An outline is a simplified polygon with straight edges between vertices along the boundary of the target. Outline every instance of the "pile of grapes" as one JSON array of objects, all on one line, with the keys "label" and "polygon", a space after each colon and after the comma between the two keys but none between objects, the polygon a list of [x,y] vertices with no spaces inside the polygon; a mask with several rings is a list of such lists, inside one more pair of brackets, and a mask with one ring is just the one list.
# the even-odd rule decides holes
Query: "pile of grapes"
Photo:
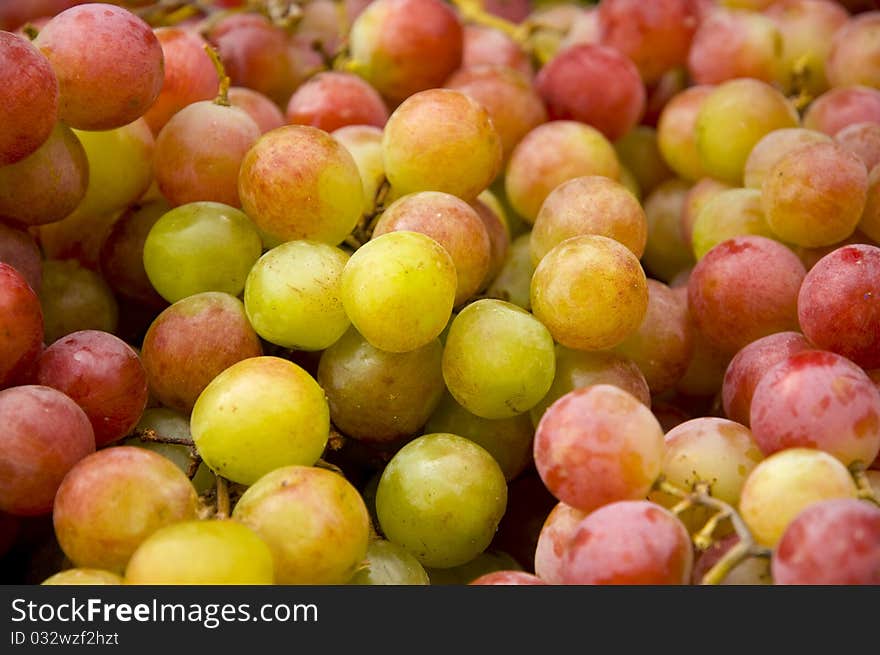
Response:
[{"label": "pile of grapes", "polygon": [[0,579],[25,584],[880,584],[880,10],[872,2],[819,0],[563,0],[123,0],[113,3],[23,0],[0,3],[0,259]]}]

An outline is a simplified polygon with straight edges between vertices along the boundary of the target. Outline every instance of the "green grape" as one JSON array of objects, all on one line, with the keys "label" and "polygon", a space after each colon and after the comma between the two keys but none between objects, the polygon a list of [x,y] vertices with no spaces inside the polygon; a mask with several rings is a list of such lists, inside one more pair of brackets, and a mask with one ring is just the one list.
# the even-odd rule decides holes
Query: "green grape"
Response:
[{"label": "green grape", "polygon": [[109,287],[100,275],[82,266],[75,260],[44,260],[42,271],[42,282],[39,293],[44,325],[44,342],[50,345],[59,338],[77,331],[90,329],[113,333],[117,329],[119,311],[117,303]]},{"label": "green grape", "polygon": [[345,266],[341,279],[341,295],[346,314],[357,329],[373,346],[391,352],[406,352],[426,345],[443,331],[450,317],[456,292],[456,271],[452,258],[441,245],[426,235],[407,231],[395,231],[375,238],[357,250]]},{"label": "green grape", "polygon": [[191,418],[192,436],[201,456],[214,472],[241,484],[251,484],[267,473],[280,467],[294,464],[313,465],[321,455],[329,435],[329,410],[322,390],[311,376],[298,366],[284,359],[265,356],[246,359],[232,365],[212,380],[196,401]]},{"label": "green grape", "polygon": [[236,296],[242,292],[248,272],[260,256],[262,247],[260,237],[254,226],[244,213],[228,205],[206,201],[190,203],[173,209],[162,216],[151,229],[144,244],[144,267],[152,285],[168,302],[173,302],[198,293],[209,291],[221,291]]},{"label": "green grape", "polygon": [[355,488],[342,476],[329,470],[307,466],[287,466],[273,471],[260,478],[241,496],[233,512],[233,518],[252,528],[268,545],[273,555],[276,582],[280,584],[344,584],[350,579],[367,554],[371,520],[363,500]]},{"label": "green grape", "polygon": [[340,277],[348,259],[347,254],[335,247],[315,241],[291,241],[276,247],[261,257],[248,274],[244,291],[244,302],[248,318],[257,333],[267,341],[287,348],[312,351],[325,349],[338,340],[350,326],[339,296]]},{"label": "green grape", "polygon": [[645,194],[649,193],[661,183],[674,175],[662,156],[659,146],[657,129],[648,126],[637,125],[613,144],[622,166],[631,171],[636,180],[639,187]]},{"label": "green grape", "polygon": [[531,448],[534,431],[528,416],[524,414],[502,419],[486,419],[473,414],[457,403],[451,395],[446,394],[425,425],[425,431],[429,433],[450,433],[467,438],[486,449],[497,461],[508,481],[518,476],[531,463]]},{"label": "green grape", "polygon": [[[136,426],[136,430],[153,430],[157,435],[177,439],[191,439],[189,418],[185,415],[163,407],[147,408]],[[186,474],[189,470],[192,460],[190,456],[190,450],[187,446],[143,440],[138,437],[133,437],[122,442],[122,445],[138,447],[150,450],[170,460]],[[192,483],[198,493],[202,493],[214,487],[215,483],[215,476],[205,462],[200,462],[192,479]]]},{"label": "green grape", "polygon": [[642,261],[646,269],[656,278],[668,283],[678,274],[694,264],[692,249],[684,240],[681,227],[682,215],[690,185],[682,180],[674,179],[663,183],[645,199],[644,208],[648,226],[648,237]]},{"label": "green grape", "polygon": [[234,520],[197,520],[177,523],[158,530],[142,543],[133,555],[125,571],[125,584],[134,585],[269,585],[275,582],[271,549],[250,529]]},{"label": "green grape", "polygon": [[594,235],[587,235],[567,239],[548,252],[537,267],[531,283],[531,303],[534,314],[548,329],[556,341],[568,347],[583,350],[601,350],[613,347],[639,328],[647,310],[648,294],[646,278],[638,259],[625,246],[610,238]]},{"label": "green grape", "polygon": [[498,571],[523,571],[522,567],[513,557],[506,553],[493,551],[485,551],[470,561],[458,566],[450,568],[431,568],[427,570],[431,585],[466,585],[483,575]]},{"label": "green grape", "polygon": [[692,241],[695,258],[699,261],[711,249],[723,241],[736,237],[754,235],[775,239],[775,235],[771,230],[765,219],[761,204],[761,191],[741,188],[722,191],[707,201],[700,210],[693,226]]},{"label": "green grape", "polygon": [[500,271],[491,284],[487,292],[489,296],[510,302],[526,310],[530,309],[530,285],[535,266],[532,260],[530,241],[531,233],[527,232],[519,236],[512,242],[507,256],[503,263]]},{"label": "green grape", "polygon": [[373,539],[367,549],[366,560],[362,566],[347,584],[360,585],[430,585],[429,577],[418,560],[405,549],[392,542],[381,539]]},{"label": "green grape", "polygon": [[364,195],[364,213],[372,212],[375,208],[377,194],[385,179],[384,165],[382,157],[382,129],[368,125],[349,125],[335,130],[330,134],[349,151],[353,158],[360,174]]},{"label": "green grape", "polygon": [[62,585],[66,586],[71,585],[123,585],[123,578],[117,574],[107,571],[96,569],[74,568],[62,571],[55,574],[44,580],[41,584],[47,586]]},{"label": "green grape", "polygon": [[500,300],[482,299],[469,305],[456,316],[448,334],[443,354],[443,374],[447,387],[455,399],[470,412],[486,419],[508,418],[527,411],[540,401],[550,387],[555,373],[554,344],[550,333],[534,316],[514,305]]},{"label": "green grape", "polygon": [[346,334],[322,354],[318,366],[317,379],[327,396],[332,422],[348,436],[366,441],[387,442],[415,434],[423,425],[440,400],[444,387],[441,366],[443,347],[437,338],[418,348],[404,353],[390,353],[374,347],[352,327]]},{"label": "green grape", "polygon": [[488,452],[468,439],[449,434],[429,434],[416,439],[399,450],[385,468],[379,483],[376,500],[379,522],[383,532],[389,540],[407,549],[426,567],[449,568],[468,562],[484,551],[489,544],[505,511],[507,499],[507,489],[503,473],[497,463]]}]

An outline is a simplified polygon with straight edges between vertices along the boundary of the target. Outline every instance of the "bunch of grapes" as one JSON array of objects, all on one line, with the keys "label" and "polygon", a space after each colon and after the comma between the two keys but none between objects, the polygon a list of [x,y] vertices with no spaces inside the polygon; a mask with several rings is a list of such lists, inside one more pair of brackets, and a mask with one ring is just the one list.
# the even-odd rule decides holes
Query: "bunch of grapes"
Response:
[{"label": "bunch of grapes", "polygon": [[595,4],[456,0],[122,1],[43,0],[0,5],[0,579],[33,584],[583,585],[588,584],[880,584],[880,13],[833,0],[602,0]]}]

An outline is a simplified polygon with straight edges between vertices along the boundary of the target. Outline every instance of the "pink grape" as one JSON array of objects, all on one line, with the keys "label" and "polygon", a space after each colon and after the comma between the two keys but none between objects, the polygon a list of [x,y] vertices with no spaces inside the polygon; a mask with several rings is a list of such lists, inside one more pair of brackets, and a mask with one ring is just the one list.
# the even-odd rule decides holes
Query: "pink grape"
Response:
[{"label": "pink grape", "polygon": [[508,571],[504,570],[485,574],[468,583],[470,585],[482,586],[489,585],[514,585],[518,586],[525,585],[545,585],[546,583],[536,576],[522,571]]},{"label": "pink grape", "polygon": [[378,92],[363,79],[350,73],[332,71],[319,73],[300,86],[291,97],[287,105],[286,119],[289,124],[311,125],[328,132],[350,125],[370,125],[383,128],[388,118],[388,110]]},{"label": "pink grape", "polygon": [[870,173],[880,162],[880,124],[869,122],[849,125],[834,135],[834,139],[845,149],[853,153],[861,159]]},{"label": "pink grape", "polygon": [[834,33],[826,66],[828,79],[832,87],[840,87],[859,84],[875,88],[880,84],[880,46],[877,41],[880,36],[880,11],[874,11],[855,16]]},{"label": "pink grape", "polygon": [[809,105],[803,117],[803,127],[809,129],[820,131],[832,136],[852,124],[867,122],[880,122],[880,90],[863,86],[856,85],[834,88],[820,96]]},{"label": "pink grape", "polygon": [[530,79],[533,74],[531,60],[522,47],[501,31],[493,28],[477,25],[465,25],[463,35],[463,46],[461,70],[487,65],[492,66],[503,66],[518,71]]},{"label": "pink grape", "polygon": [[538,577],[548,584],[562,584],[562,572],[573,535],[580,523],[588,514],[560,502],[553,509],[547,517],[541,529],[534,555],[534,569]]},{"label": "pink grape", "polygon": [[16,378],[27,370],[39,354],[44,337],[43,316],[39,299],[21,273],[6,263],[0,263],[0,332],[4,337],[0,342],[0,388],[16,383]]},{"label": "pink grape", "polygon": [[659,116],[657,127],[658,146],[668,165],[682,178],[694,181],[706,176],[696,147],[695,128],[698,114],[703,103],[715,87],[708,85],[700,85],[691,87],[675,95],[663,109]]},{"label": "pink grape", "polygon": [[254,121],[258,126],[263,134],[271,130],[281,127],[285,124],[285,118],[278,106],[269,98],[263,94],[245,87],[231,87],[228,92],[229,101],[232,106],[244,110]]}]

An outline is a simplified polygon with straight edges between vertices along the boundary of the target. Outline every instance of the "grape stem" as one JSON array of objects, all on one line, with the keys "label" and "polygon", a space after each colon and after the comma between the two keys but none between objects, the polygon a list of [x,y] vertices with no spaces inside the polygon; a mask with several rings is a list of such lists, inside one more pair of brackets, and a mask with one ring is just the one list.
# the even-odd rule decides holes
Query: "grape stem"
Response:
[{"label": "grape stem", "polygon": [[191,481],[193,479],[202,461],[201,457],[197,451],[194,443],[192,439],[173,437],[162,435],[150,428],[136,428],[129,436],[129,438],[137,438],[143,442],[149,442],[183,446],[187,448],[190,461],[186,474]]},{"label": "grape stem", "polygon": [[502,32],[522,47],[530,49],[529,38],[531,28],[527,23],[517,24],[494,15],[486,11],[482,0],[452,0],[452,4],[457,7],[463,19],[467,22],[495,29]]},{"label": "grape stem", "polygon": [[213,103],[222,106],[230,106],[230,102],[228,97],[228,93],[230,85],[230,79],[226,73],[225,68],[219,55],[215,48],[209,44],[205,44],[204,48],[211,60],[217,72],[219,83],[218,94]]},{"label": "grape stem", "polygon": [[215,516],[219,519],[225,519],[230,517],[230,501],[228,484],[226,479],[218,475],[216,477],[216,511]]},{"label": "grape stem", "polygon": [[39,30],[32,23],[28,23],[22,27],[22,32],[32,41],[36,39],[39,33]]},{"label": "grape stem", "polygon": [[865,465],[860,462],[856,462],[850,466],[850,471],[856,484],[859,498],[873,503],[880,506],[880,498],[877,497],[867,476]]},{"label": "grape stem", "polygon": [[654,488],[681,500],[672,510],[678,513],[692,506],[700,506],[715,510],[714,514],[704,526],[693,538],[694,544],[701,550],[706,550],[713,542],[713,534],[719,523],[725,519],[730,519],[739,540],[702,578],[701,585],[719,585],[735,567],[750,557],[759,557],[770,558],[771,550],[757,544],[751,532],[735,508],[727,503],[711,496],[709,483],[698,482],[690,492],[667,481],[662,477],[655,483]]}]

